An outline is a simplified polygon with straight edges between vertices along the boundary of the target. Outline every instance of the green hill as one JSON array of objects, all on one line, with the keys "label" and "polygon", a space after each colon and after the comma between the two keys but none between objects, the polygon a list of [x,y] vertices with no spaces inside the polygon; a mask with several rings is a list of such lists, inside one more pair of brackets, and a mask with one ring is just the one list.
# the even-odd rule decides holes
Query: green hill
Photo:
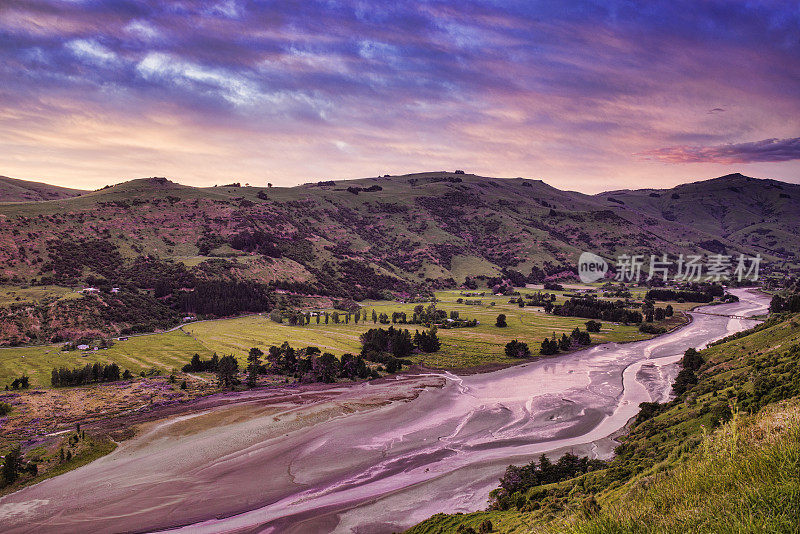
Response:
[{"label": "green hill", "polygon": [[[634,191],[593,196],[556,189],[538,180],[490,178],[442,171],[277,188],[227,186],[196,188],[157,178],[134,180],[75,197],[48,202],[0,204],[0,282],[15,288],[30,284],[59,288],[77,288],[90,285],[121,288],[127,299],[99,297],[103,304],[90,300],[44,302],[37,309],[23,308],[0,314],[0,344],[52,340],[56,329],[71,337],[82,329],[101,329],[112,323],[141,328],[173,324],[178,314],[197,311],[188,305],[180,307],[186,292],[203,284],[203,293],[222,297],[248,290],[219,284],[246,284],[263,302],[255,307],[268,310],[279,293],[334,298],[373,299],[420,294],[461,285],[467,279],[504,277],[519,285],[573,269],[580,253],[589,249],[613,261],[618,254],[761,253],[769,269],[797,270],[796,251],[800,250],[797,211],[798,186],[734,176],[690,184],[659,193]],[[713,224],[719,209],[697,214],[693,202],[716,198],[724,191],[730,222]],[[219,312],[257,311],[240,302],[215,309]],[[764,197],[772,203],[757,212],[752,200]]]},{"label": "green hill", "polygon": [[[794,253],[798,250],[797,217],[800,213],[800,186],[772,180],[751,178],[737,173],[710,180],[684,184],[668,190],[656,190],[616,191],[597,195],[607,202],[622,205],[627,210],[663,220],[675,221],[700,231],[719,236],[738,245],[755,249],[764,254],[796,260]],[[705,247],[713,249],[714,243],[707,243]]]},{"label": "green hill", "polygon": [[0,203],[5,202],[31,202],[51,200],[56,200],[78,196],[85,193],[85,191],[67,188],[36,182],[22,180],[0,176]]}]

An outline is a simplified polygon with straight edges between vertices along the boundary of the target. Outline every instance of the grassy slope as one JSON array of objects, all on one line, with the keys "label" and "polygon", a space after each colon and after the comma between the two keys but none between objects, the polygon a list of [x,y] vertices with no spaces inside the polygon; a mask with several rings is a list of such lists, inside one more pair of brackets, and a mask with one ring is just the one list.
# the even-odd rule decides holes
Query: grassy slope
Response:
[{"label": "grassy slope", "polygon": [[491,521],[494,531],[506,534],[551,533],[591,534],[712,532],[717,533],[795,533],[800,532],[800,447],[800,402],[795,399],[770,406],[755,417],[732,420],[703,440],[697,451],[647,480],[637,480],[616,491],[614,501],[600,499],[600,512],[589,513],[576,506],[569,512],[543,518],[519,512],[490,511],[461,515],[438,515],[409,530],[407,534],[475,533],[486,520]]},{"label": "grassy slope", "polygon": [[0,202],[31,202],[55,200],[74,197],[85,193],[85,191],[50,185],[43,183],[22,180],[0,176]]},{"label": "grassy slope", "polygon": [[800,404],[796,400],[770,406],[757,416],[746,421],[732,420],[702,442],[696,454],[647,482],[646,492],[640,484],[627,487],[597,517],[573,519],[565,524],[562,530],[577,533],[640,532],[680,533],[691,532],[739,533],[748,532],[796,533],[800,530]]},{"label": "grassy slope", "polygon": [[[698,373],[700,383],[653,418],[633,427],[609,468],[566,482],[532,489],[524,496],[522,510],[488,511],[465,515],[437,515],[408,531],[412,533],[456,532],[458,528],[475,527],[488,518],[502,532],[800,532],[796,518],[800,512],[800,451],[797,444],[800,433],[800,378],[797,371],[800,358],[800,316],[793,317],[740,338],[721,343],[702,352],[706,363]],[[732,403],[757,414],[722,425],[711,438],[703,436],[731,414],[727,407]],[[595,495],[602,509],[598,517],[587,517],[580,504],[589,494]],[[775,405],[786,397],[794,400]]]},{"label": "grassy slope", "polygon": [[181,331],[177,331],[149,336],[132,337],[125,341],[118,342],[109,349],[92,352],[73,351],[65,352],[60,350],[60,345],[8,348],[0,349],[0,384],[4,384],[23,374],[29,374],[33,387],[49,387],[51,370],[55,367],[73,368],[97,362],[108,363],[116,362],[124,369],[128,369],[135,373],[156,367],[164,371],[182,367],[196,352],[207,359],[212,354],[203,345]]},{"label": "grassy slope", "polygon": [[[86,465],[116,450],[117,444],[107,437],[88,436],[76,443],[70,443],[68,439],[64,439],[56,445],[41,446],[26,453],[25,460],[29,462],[34,461],[39,467],[39,472],[33,479],[23,475],[16,483],[0,488],[0,496],[12,493],[21,489]],[[72,453],[72,457],[68,460],[60,461],[59,456],[59,446]],[[74,436],[74,433],[70,433],[66,436]]]},{"label": "grassy slope", "polygon": [[736,243],[757,249],[762,255],[769,254],[788,258],[800,249],[800,237],[797,233],[796,221],[787,214],[800,213],[800,186],[772,180],[759,180],[738,174],[734,174],[712,180],[681,185],[669,190],[657,190],[617,191],[597,195],[608,202],[608,198],[612,197],[625,203],[625,209],[638,212],[650,217],[677,221],[710,234],[720,235]]},{"label": "grassy slope", "polygon": [[[0,349],[0,385],[24,373],[29,374],[35,387],[48,387],[52,367],[74,367],[96,362],[115,362],[135,373],[155,367],[165,371],[182,367],[196,353],[207,359],[214,351],[220,355],[233,354],[244,364],[250,347],[265,348],[288,341],[294,346],[317,346],[338,356],[347,352],[356,353],[360,351],[359,334],[375,326],[370,319],[366,323],[334,324],[314,323],[301,327],[274,323],[265,314],[238,318],[186,324],[182,329],[167,333],[135,337],[117,342],[110,349],[86,353],[78,351],[62,352],[59,345]],[[438,291],[439,309],[458,311],[462,317],[479,319],[478,327],[438,330],[443,346],[440,352],[415,356],[414,360],[427,366],[451,369],[461,369],[488,364],[510,364],[520,362],[504,355],[504,344],[515,338],[528,343],[535,354],[543,337],[570,332],[577,326],[584,330],[586,319],[547,315],[537,307],[518,308],[517,304],[508,304],[509,297],[481,296],[481,306],[458,304],[459,291]],[[591,336],[594,342],[629,341],[651,337],[632,326],[604,323],[603,330]],[[400,311],[412,314],[415,305],[384,301],[362,302],[370,317],[373,309],[378,313]],[[508,327],[501,329],[493,326],[499,313],[507,314]],[[674,325],[676,320],[663,322],[665,326]],[[679,310],[688,306],[671,303]],[[407,325],[413,331],[417,326]],[[528,294],[534,290],[521,290]]]}]

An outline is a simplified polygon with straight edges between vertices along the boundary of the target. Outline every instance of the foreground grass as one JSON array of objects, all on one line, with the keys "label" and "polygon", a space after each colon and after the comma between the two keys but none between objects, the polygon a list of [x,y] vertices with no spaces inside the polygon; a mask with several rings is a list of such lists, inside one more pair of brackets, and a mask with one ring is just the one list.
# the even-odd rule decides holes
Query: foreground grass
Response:
[{"label": "foreground grass", "polygon": [[714,532],[719,533],[800,533],[800,399],[796,399],[771,405],[756,416],[742,418],[737,414],[715,432],[704,437],[696,451],[653,473],[633,479],[624,485],[599,496],[599,509],[573,504],[557,514],[513,511],[492,511],[450,515],[439,514],[408,530],[406,534],[427,534],[480,532],[480,528],[487,520],[492,523],[492,532],[513,533],[562,533],[585,534]]},{"label": "foreground grass", "polygon": [[612,498],[598,516],[590,519],[578,519],[564,525],[568,532],[584,534],[626,532],[639,533],[728,532],[732,533],[753,532],[795,533],[800,531],[800,404],[796,401],[772,406],[745,424],[736,416],[703,442],[693,458],[673,468],[644,479],[637,479]]}]

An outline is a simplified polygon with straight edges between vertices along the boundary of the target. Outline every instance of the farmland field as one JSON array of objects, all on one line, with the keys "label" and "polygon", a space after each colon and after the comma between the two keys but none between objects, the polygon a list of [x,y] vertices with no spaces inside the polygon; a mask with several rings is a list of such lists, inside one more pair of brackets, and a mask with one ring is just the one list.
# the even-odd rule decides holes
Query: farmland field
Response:
[{"label": "farmland field", "polygon": [[[59,345],[0,349],[0,384],[4,384],[23,374],[29,374],[34,387],[48,387],[52,367],[75,367],[95,362],[116,363],[123,369],[130,369],[134,374],[154,368],[164,372],[179,370],[196,352],[205,359],[216,353],[220,355],[234,354],[243,365],[250,347],[267,348],[287,341],[295,347],[314,346],[337,355],[360,352],[360,333],[376,326],[371,319],[372,309],[379,313],[405,312],[411,314],[417,304],[388,301],[366,301],[361,304],[367,312],[368,322],[334,324],[332,320],[326,325],[323,318],[304,326],[294,326],[273,322],[266,314],[219,320],[190,323],[170,332],[134,337],[116,343],[108,349],[95,351],[61,351]],[[512,364],[520,361],[504,356],[504,345],[513,338],[528,343],[535,355],[542,338],[571,332],[576,326],[585,329],[585,319],[547,315],[538,307],[520,307],[508,303],[509,297],[492,295],[464,297],[457,291],[438,291],[436,295],[439,308],[448,312],[457,311],[461,317],[480,321],[477,327],[438,330],[443,347],[437,353],[416,355],[411,360],[429,367],[460,370],[490,364]],[[604,322],[601,333],[592,334],[593,342],[625,342],[652,337],[638,331],[637,327]],[[499,313],[506,314],[508,327],[499,329],[494,323]],[[677,313],[674,319],[661,323],[668,327],[680,324],[683,315]],[[480,305],[469,305],[456,302],[460,298],[482,301]],[[420,325],[399,325],[414,331]],[[564,301],[563,292],[554,292],[559,295],[558,302]],[[672,304],[678,311],[689,306]],[[521,293],[534,293],[535,289],[522,289]]]}]

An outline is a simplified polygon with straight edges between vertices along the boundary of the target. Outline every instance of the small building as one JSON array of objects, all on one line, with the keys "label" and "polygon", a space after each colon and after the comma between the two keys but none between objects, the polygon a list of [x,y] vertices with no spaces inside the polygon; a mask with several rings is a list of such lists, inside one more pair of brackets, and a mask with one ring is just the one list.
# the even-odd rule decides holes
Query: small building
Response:
[{"label": "small building", "polygon": [[112,293],[118,293],[120,289],[119,287],[112,287],[110,291]]},{"label": "small building", "polygon": [[88,287],[84,288],[79,292],[84,293],[91,294],[95,293],[99,293],[100,290],[98,288],[92,287]]},{"label": "small building", "polygon": [[78,345],[77,348],[79,350],[89,350],[89,345],[83,344],[82,345]]}]

